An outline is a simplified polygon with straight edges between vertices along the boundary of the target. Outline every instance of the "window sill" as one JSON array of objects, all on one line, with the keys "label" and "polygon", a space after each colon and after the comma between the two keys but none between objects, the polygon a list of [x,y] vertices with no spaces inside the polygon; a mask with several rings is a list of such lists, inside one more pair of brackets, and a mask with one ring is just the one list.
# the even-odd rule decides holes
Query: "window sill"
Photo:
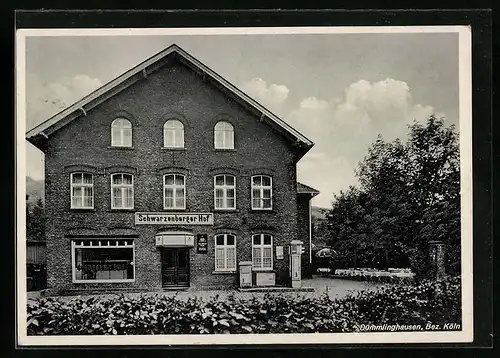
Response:
[{"label": "window sill", "polygon": [[72,212],[87,213],[96,212],[96,209],[94,208],[70,208],[71,213]]},{"label": "window sill", "polygon": [[212,271],[212,274],[215,275],[233,275],[237,273],[237,271]]},{"label": "window sill", "polygon": [[108,149],[126,150],[134,150],[134,147],[132,146],[133,147],[117,146],[108,146]]},{"label": "window sill", "polygon": [[185,151],[188,150],[184,147],[161,147],[161,150],[164,151]]},{"label": "window sill", "polygon": [[214,213],[238,213],[241,211],[238,209],[212,209]]},{"label": "window sill", "polygon": [[110,283],[131,283],[135,282],[135,279],[126,279],[124,280],[73,280],[73,283],[76,284],[88,284],[105,283],[103,284]]},{"label": "window sill", "polygon": [[176,212],[180,211],[184,212],[188,212],[189,211],[185,208],[163,208],[162,210],[165,212]]},{"label": "window sill", "polygon": [[219,148],[213,148],[212,151],[217,152],[236,152],[236,149],[231,149],[227,148],[229,149]]},{"label": "window sill", "polygon": [[122,209],[118,208],[110,208],[112,209],[108,209],[107,212],[134,212],[137,210],[134,208],[126,208]]},{"label": "window sill", "polygon": [[276,211],[273,209],[250,209],[249,212],[260,213],[273,213]]},{"label": "window sill", "polygon": [[275,273],[277,272],[273,269],[263,268],[252,268],[252,272],[261,273]]}]

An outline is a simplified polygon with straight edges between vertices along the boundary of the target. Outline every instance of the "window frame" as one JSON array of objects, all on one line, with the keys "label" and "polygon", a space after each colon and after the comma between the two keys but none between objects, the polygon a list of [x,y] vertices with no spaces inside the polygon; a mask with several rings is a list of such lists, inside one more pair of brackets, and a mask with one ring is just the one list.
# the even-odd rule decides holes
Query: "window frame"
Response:
[{"label": "window frame", "polygon": [[[234,132],[235,132],[233,124],[227,121],[223,120],[222,121],[218,121],[214,126],[214,149],[219,150],[234,150],[235,148]],[[217,140],[217,135],[218,131],[222,133],[222,146],[219,146]],[[227,140],[226,136],[229,132],[230,136],[230,142],[231,146],[229,148],[226,144]],[[216,127],[225,126],[228,125],[228,128],[225,128],[219,129]]]},{"label": "window frame", "polygon": [[[135,203],[134,180],[134,175],[130,173],[118,172],[110,175],[111,191],[111,209],[116,210],[127,210],[134,209]],[[120,189],[122,193],[122,207],[116,207],[115,204],[114,190],[112,190],[116,188]],[[132,204],[129,208],[124,206],[125,200],[124,192],[127,188],[132,190]],[[121,174],[122,178],[122,184],[113,184],[113,177]],[[123,176],[130,176],[132,180],[130,184],[123,184]]]},{"label": "window frame", "polygon": [[[131,121],[126,118],[122,117],[117,117],[112,121],[111,126],[111,147],[131,148],[133,141],[133,127]],[[125,139],[124,133],[126,130],[130,131],[130,143],[124,143],[124,137]],[[114,133],[115,128],[119,129],[120,137],[120,142],[116,143],[117,138],[115,138]],[[120,126],[116,124],[119,120],[120,121],[124,122],[125,126]]]},{"label": "window frame", "polygon": [[[187,193],[186,188],[186,175],[178,173],[167,173],[163,175],[163,210],[186,210]],[[173,207],[166,207],[166,197],[165,192],[167,187],[166,182],[166,176],[174,176],[173,184],[169,185],[168,187],[173,190]],[[182,188],[184,192],[184,198],[182,207],[177,207],[176,201],[177,197],[176,195],[177,190],[175,189],[179,189]],[[183,179],[183,185],[181,186],[176,185],[175,182],[177,176],[182,177]]]},{"label": "window frame", "polygon": [[[218,210],[222,211],[229,210],[233,211],[236,210],[236,176],[232,174],[217,174],[213,176],[214,186],[214,210]],[[235,190],[234,191],[234,203],[233,207],[228,207],[228,200],[227,191],[231,189]],[[222,198],[223,202],[223,207],[217,207],[217,189],[223,190],[223,194]],[[217,185],[217,177],[222,177],[220,176],[224,177],[224,185]],[[232,177],[234,184],[231,186],[226,184],[226,177]]]},{"label": "window frame", "polygon": [[[166,121],[163,126],[163,148],[183,149],[185,146],[184,129],[185,127],[183,122],[178,119],[172,118]],[[167,138],[166,134],[168,130],[173,132],[173,145],[167,145]],[[181,138],[182,140],[180,144],[181,145],[177,145],[176,140],[176,133],[178,130],[181,134]],[[173,123],[172,127],[167,127],[168,123]],[[180,127],[176,128],[175,125],[176,123],[180,124]]]},{"label": "window frame", "polygon": [[[255,233],[251,235],[252,245],[252,271],[272,271],[274,268],[274,238],[272,234],[266,233]],[[264,248],[270,248],[271,250],[270,261],[270,267],[264,267]],[[259,268],[255,266],[255,255],[254,250],[259,248],[260,254],[260,260],[261,264]],[[264,236],[269,236],[271,240],[271,244],[264,244]],[[260,240],[260,244],[254,244],[254,238],[259,235]]]},{"label": "window frame", "polygon": [[[214,235],[214,272],[237,272],[237,238],[236,234],[229,232],[224,233],[219,233]],[[223,248],[224,255],[223,259],[224,261],[224,268],[217,268],[217,260],[218,258],[217,249]],[[234,268],[228,267],[228,250],[233,248],[234,252]],[[231,235],[234,239],[234,245],[227,245],[227,237]],[[217,237],[223,236],[224,241],[224,245],[217,245]]]},{"label": "window frame", "polygon": [[[250,179],[251,183],[251,210],[258,210],[269,211],[273,210],[273,177],[269,175],[263,174],[255,174],[257,175],[252,175]],[[264,207],[263,202],[264,199],[263,194],[264,190],[270,190],[270,207],[266,208]],[[259,200],[260,206],[255,208],[254,203],[254,197],[254,190],[259,190]],[[270,179],[270,186],[264,186],[262,183],[262,178],[266,177]],[[261,184],[256,186],[254,183],[254,178],[261,177]]]},{"label": "window frame", "polygon": [[[70,208],[80,210],[90,210],[94,209],[94,175],[91,173],[83,171],[74,172],[70,173]],[[78,187],[82,189],[82,196],[81,194],[82,202],[82,206],[78,207],[79,206],[74,206],[73,199],[74,198],[73,191],[74,187]],[[84,206],[84,192],[83,188],[87,188],[90,186],[92,195],[91,198],[92,206]],[[74,183],[73,177],[78,174],[82,174],[82,183]],[[91,179],[92,179],[92,183],[88,184],[84,183],[84,178],[83,180],[84,175],[90,175]]]},{"label": "window frame", "polygon": [[[71,240],[71,251],[72,273],[72,283],[116,283],[135,282],[136,274],[136,263],[135,240],[131,238],[125,238],[97,239],[90,239],[86,238],[84,239],[75,239]],[[76,278],[76,249],[95,249],[93,248],[102,249],[132,249],[132,257],[133,279],[93,279],[89,280],[79,279]],[[117,242],[120,241],[124,241],[126,242],[131,241],[131,244],[122,246],[116,245],[110,245],[108,244],[113,241]],[[106,246],[102,245],[96,246],[92,246],[92,240],[98,240],[99,243],[107,241],[108,245]],[[90,246],[86,246],[82,243],[86,241],[90,241]],[[79,245],[75,244],[80,241]]]}]

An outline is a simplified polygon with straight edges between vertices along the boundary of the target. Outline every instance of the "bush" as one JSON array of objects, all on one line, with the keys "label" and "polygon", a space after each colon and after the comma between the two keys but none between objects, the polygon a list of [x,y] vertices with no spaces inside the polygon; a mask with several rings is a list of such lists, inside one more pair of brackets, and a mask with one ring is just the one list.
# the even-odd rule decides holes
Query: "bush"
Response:
[{"label": "bush", "polygon": [[52,298],[29,300],[27,308],[27,327],[29,335],[107,335],[158,334],[264,333],[351,332],[359,330],[359,326],[369,324],[415,324],[461,322],[460,279],[456,278],[437,282],[423,282],[416,286],[389,286],[376,291],[366,291],[340,299],[331,299],[326,293],[317,298],[305,297],[292,297],[288,295],[268,295],[262,298],[237,299],[233,296],[223,300],[216,297],[206,301],[196,298],[182,300],[174,296],[144,295],[133,298],[123,295],[107,298],[92,297],[87,299],[77,298],[67,302]]}]

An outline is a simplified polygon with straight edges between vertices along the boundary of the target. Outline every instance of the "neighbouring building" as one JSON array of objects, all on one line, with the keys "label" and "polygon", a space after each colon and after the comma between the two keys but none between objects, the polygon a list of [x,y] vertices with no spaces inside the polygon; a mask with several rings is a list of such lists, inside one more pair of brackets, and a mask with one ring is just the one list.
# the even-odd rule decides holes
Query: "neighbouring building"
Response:
[{"label": "neighbouring building", "polygon": [[179,47],[172,45],[27,132],[26,139],[45,153],[45,204],[47,219],[47,266],[48,288],[62,292],[88,291],[153,290],[187,287],[197,289],[237,287],[238,283],[238,262],[251,261],[255,284],[289,285],[288,245],[293,240],[302,240],[307,248],[310,242],[310,200],[318,191],[297,183],[296,164],[313,145],[311,141]]}]

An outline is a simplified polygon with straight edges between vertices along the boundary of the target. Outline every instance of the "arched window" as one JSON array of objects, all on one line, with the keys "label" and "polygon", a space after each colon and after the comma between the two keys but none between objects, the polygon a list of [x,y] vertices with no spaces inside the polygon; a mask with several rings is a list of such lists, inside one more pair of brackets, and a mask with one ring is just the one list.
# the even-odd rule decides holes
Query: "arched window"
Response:
[{"label": "arched window", "polygon": [[164,147],[169,148],[184,148],[184,126],[180,120],[172,119],[165,122],[164,127]]},{"label": "arched window", "polygon": [[185,176],[180,174],[168,174],[164,176],[164,209],[185,209],[186,199],[186,189]]},{"label": "arched window", "polygon": [[229,122],[221,121],[215,125],[214,130],[214,145],[215,149],[234,149],[234,127]]},{"label": "arched window", "polygon": [[251,188],[252,210],[272,210],[272,177],[265,175],[256,175],[251,177]]},{"label": "arched window", "polygon": [[269,270],[273,268],[273,237],[268,234],[253,234],[252,237],[252,261],[254,270]]},{"label": "arched window", "polygon": [[111,175],[111,205],[112,209],[132,209],[134,206],[134,195],[133,180],[133,176],[130,174],[117,173]]},{"label": "arched window", "polygon": [[111,127],[111,145],[118,147],[132,147],[132,126],[130,121],[124,118],[117,118],[112,122]]},{"label": "arched window", "polygon": [[219,234],[215,236],[215,271],[236,271],[236,236],[232,234]]},{"label": "arched window", "polygon": [[93,175],[88,173],[79,172],[71,174],[71,209],[93,209]]},{"label": "arched window", "polygon": [[216,175],[214,178],[214,193],[215,209],[228,210],[236,208],[236,181],[235,176],[231,175],[224,175]]}]

